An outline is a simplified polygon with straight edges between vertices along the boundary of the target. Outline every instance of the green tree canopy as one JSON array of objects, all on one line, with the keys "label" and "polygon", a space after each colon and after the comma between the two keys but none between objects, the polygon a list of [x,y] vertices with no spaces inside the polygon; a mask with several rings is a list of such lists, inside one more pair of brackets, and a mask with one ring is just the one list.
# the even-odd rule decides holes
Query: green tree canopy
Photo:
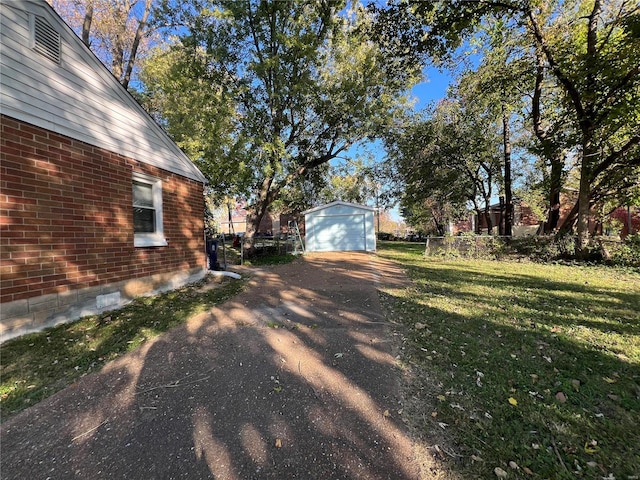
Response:
[{"label": "green tree canopy", "polygon": [[[547,73],[561,92],[557,106],[564,112],[561,116],[569,122],[567,139],[573,138],[575,142],[572,146],[580,171],[579,196],[575,209],[577,215],[578,251],[585,254],[588,241],[588,224],[591,208],[599,197],[631,189],[640,161],[640,13],[639,3],[625,0],[535,0],[453,0],[445,2],[434,0],[415,2],[399,0],[387,7],[371,6],[381,25],[376,30],[387,44],[394,25],[411,25],[409,29],[398,34],[395,51],[397,55],[402,55],[403,46],[434,55],[445,56],[489,19],[507,18],[509,28],[526,40],[530,51],[538,53],[538,72]],[[537,118],[538,126],[542,125],[543,119]]]},{"label": "green tree canopy", "polygon": [[368,38],[369,15],[358,3],[348,6],[337,0],[306,2],[287,0],[203,1],[194,0],[184,3],[179,11],[168,7],[164,13],[173,24],[183,25],[171,48],[159,51],[147,62],[144,75],[149,100],[171,134],[199,164],[215,188],[226,194],[231,189],[244,190],[250,200],[253,215],[248,223],[247,237],[251,237],[265,212],[287,185],[304,178],[361,140],[376,137],[388,128],[408,105],[406,93],[419,77],[419,66],[399,68],[394,59],[385,57],[378,45]]}]

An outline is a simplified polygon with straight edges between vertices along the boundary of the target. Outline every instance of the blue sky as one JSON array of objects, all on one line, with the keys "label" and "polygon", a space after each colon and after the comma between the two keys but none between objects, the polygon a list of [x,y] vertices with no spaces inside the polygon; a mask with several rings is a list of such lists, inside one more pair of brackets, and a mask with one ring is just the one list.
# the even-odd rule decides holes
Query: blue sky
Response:
[{"label": "blue sky", "polygon": [[[427,67],[424,71],[425,80],[414,87],[411,92],[417,101],[414,107],[415,111],[423,110],[431,103],[445,97],[449,86],[452,81],[452,77],[450,73],[446,72],[441,72],[437,69],[432,67]],[[366,154],[365,152],[371,153],[376,160],[382,160],[384,156],[384,151],[381,142],[377,141],[366,145],[357,145],[348,150],[345,155],[347,157],[355,157]],[[400,220],[400,215],[396,206],[389,212],[394,220]],[[336,163],[344,160],[337,160]]]},{"label": "blue sky", "polygon": [[447,92],[447,88],[452,80],[451,75],[447,72],[441,72],[437,69],[432,67],[428,67],[424,69],[425,81],[417,85],[412,90],[412,94],[419,100],[415,107],[416,110],[423,110],[429,103],[445,97]]}]

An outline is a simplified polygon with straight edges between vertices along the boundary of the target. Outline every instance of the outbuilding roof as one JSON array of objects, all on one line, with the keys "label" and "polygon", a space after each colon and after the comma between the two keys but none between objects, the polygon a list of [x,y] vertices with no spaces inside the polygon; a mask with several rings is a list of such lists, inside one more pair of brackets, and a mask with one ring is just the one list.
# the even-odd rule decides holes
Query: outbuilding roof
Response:
[{"label": "outbuilding roof", "polygon": [[370,211],[375,211],[374,207],[342,201],[335,201],[330,203],[315,207],[302,212],[304,215],[325,209],[338,205]]}]

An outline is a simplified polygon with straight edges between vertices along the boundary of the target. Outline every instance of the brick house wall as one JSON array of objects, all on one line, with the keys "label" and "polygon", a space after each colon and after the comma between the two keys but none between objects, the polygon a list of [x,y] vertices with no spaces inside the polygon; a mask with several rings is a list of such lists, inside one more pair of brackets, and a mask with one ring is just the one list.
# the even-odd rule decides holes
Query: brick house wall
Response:
[{"label": "brick house wall", "polygon": [[[204,225],[202,183],[2,115],[0,119],[0,304],[0,335],[32,330],[117,306],[136,296],[178,286],[205,274],[206,266],[203,237]],[[132,206],[132,176],[134,172],[150,175],[162,180],[163,224],[168,246],[135,249]]]}]

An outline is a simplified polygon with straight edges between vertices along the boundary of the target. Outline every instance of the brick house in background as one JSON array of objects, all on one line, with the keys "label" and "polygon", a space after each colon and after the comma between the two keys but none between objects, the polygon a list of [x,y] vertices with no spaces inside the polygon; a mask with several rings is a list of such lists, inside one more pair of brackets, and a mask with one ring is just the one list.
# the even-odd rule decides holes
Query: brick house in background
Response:
[{"label": "brick house in background", "polygon": [[[529,206],[520,201],[516,200],[514,204],[513,235],[517,237],[524,236],[534,235],[538,230],[540,223]],[[487,220],[484,214],[479,216],[474,212],[470,212],[468,219],[458,221],[453,224],[451,230],[454,235],[466,232],[475,232],[478,227],[482,234],[487,234]],[[499,230],[498,226],[501,218],[501,209],[504,207],[499,204],[494,204],[490,206],[490,212],[494,234],[496,234]]]},{"label": "brick house in background", "polygon": [[204,176],[44,0],[16,0],[0,3],[0,93],[0,125],[1,129],[0,178],[0,340],[121,306],[136,296],[174,288],[203,277],[206,272],[203,209]]}]

